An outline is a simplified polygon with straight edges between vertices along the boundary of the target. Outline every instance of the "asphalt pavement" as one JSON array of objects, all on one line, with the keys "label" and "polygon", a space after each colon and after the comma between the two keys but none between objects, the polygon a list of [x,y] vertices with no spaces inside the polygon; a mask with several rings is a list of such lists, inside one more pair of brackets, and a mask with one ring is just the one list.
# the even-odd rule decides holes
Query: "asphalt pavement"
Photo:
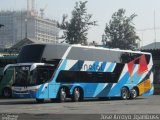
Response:
[{"label": "asphalt pavement", "polygon": [[[4,120],[9,116],[9,117],[13,117],[12,120],[14,119],[17,120],[26,119],[26,120],[30,118],[31,119],[66,119],[64,120],[71,119],[77,119],[75,120],[87,118],[87,120],[94,119],[104,119],[102,118],[109,119],[107,115],[113,115],[118,114],[122,115],[123,114],[130,114],[134,115],[139,114],[160,114],[160,95],[151,95],[153,96],[143,97],[139,97],[134,100],[124,100],[112,98],[113,99],[100,100],[96,99],[92,100],[91,99],[87,100],[85,100],[82,102],[71,102],[69,99],[67,102],[63,103],[59,103],[55,102],[53,103],[48,100],[45,101],[45,103],[41,104],[36,103],[35,99],[0,99],[0,117]],[[106,118],[102,115],[106,115],[107,114]]]}]

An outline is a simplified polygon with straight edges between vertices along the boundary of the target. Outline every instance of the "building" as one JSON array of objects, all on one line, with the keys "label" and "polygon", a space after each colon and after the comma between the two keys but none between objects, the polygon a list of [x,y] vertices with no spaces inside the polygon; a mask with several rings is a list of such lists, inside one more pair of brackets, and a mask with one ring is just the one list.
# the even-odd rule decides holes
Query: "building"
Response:
[{"label": "building", "polygon": [[57,22],[54,20],[46,19],[42,17],[37,15],[36,13],[25,11],[1,11],[0,14],[0,24],[1,24],[5,25],[0,29],[0,46],[6,48],[10,47],[21,40],[25,38],[30,38],[39,41],[41,41],[49,43],[57,43],[57,39],[59,31],[59,30],[57,27]]},{"label": "building", "polygon": [[8,51],[15,52],[15,53],[19,53],[19,52],[23,46],[30,44],[34,44],[38,43],[36,44],[41,43],[45,43],[47,42],[39,41],[29,38],[24,38],[24,39],[18,42],[8,49]]}]

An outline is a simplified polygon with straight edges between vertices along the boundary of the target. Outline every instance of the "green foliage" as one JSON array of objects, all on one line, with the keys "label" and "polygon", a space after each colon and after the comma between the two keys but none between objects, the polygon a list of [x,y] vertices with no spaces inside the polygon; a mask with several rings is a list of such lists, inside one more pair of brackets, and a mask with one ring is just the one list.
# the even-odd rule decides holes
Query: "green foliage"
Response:
[{"label": "green foliage", "polygon": [[90,27],[91,26],[95,25],[96,22],[95,21],[91,21],[92,14],[91,16],[91,14],[87,14],[87,12],[86,5],[87,1],[83,2],[79,1],[81,2],[76,2],[76,6],[75,6],[73,11],[72,12],[72,17],[69,22],[67,20],[66,22],[67,16],[68,15],[63,15],[63,19],[61,25],[59,22],[57,25],[60,29],[64,30],[63,35],[61,38],[66,39],[64,40],[66,43],[73,44],[85,44],[83,45],[87,44],[87,37],[88,31]]},{"label": "green foliage", "polygon": [[105,33],[105,38],[103,39],[103,43],[107,46],[111,48],[129,49],[130,49],[134,50],[137,46],[136,40],[140,40],[138,36],[136,34],[134,24],[132,23],[133,19],[138,15],[133,14],[130,16],[129,17],[125,16],[125,10],[123,9],[119,9],[117,13],[116,11],[112,16],[111,20],[110,20],[109,24],[106,24]]}]

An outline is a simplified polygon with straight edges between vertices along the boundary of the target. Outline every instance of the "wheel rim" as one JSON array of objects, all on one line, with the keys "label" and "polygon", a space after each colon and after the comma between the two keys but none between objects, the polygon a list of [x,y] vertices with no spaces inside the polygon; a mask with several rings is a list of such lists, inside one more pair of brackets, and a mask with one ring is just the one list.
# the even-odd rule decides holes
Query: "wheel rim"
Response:
[{"label": "wheel rim", "polygon": [[61,90],[61,96],[60,94],[61,100],[61,101],[65,101],[66,96],[65,89],[63,87]]},{"label": "wheel rim", "polygon": [[78,101],[80,97],[80,92],[78,88],[75,88],[74,95],[76,101]]},{"label": "wheel rim", "polygon": [[137,93],[135,89],[132,89],[131,94],[132,94],[132,98],[136,98],[137,97]]},{"label": "wheel rim", "polygon": [[128,95],[127,89],[123,89],[122,92],[122,97],[123,99],[127,99]]}]

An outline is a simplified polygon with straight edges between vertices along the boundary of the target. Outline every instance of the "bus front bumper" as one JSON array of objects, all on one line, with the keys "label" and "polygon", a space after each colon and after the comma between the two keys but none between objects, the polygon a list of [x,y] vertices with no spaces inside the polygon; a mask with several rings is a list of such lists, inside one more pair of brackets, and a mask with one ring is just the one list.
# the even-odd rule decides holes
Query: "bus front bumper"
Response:
[{"label": "bus front bumper", "polygon": [[12,96],[15,98],[36,98],[36,92],[30,91],[22,91],[24,92],[20,91],[22,92],[18,91],[12,91]]}]

